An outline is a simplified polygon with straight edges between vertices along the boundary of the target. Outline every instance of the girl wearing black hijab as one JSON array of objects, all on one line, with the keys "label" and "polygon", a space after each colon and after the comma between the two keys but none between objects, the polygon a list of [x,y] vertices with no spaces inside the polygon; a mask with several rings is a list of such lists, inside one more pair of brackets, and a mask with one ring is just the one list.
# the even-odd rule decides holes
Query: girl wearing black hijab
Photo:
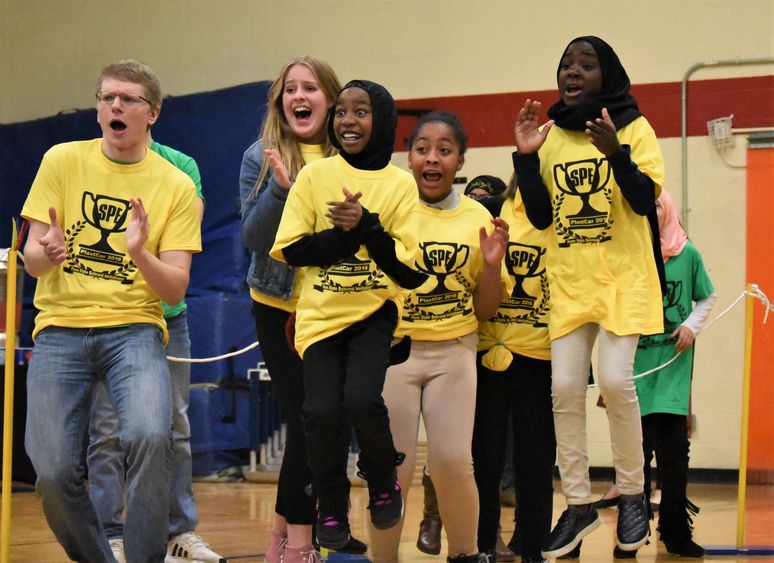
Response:
[{"label": "girl wearing black hijab", "polygon": [[309,464],[318,501],[317,537],[320,546],[338,550],[349,542],[348,488],[341,478],[343,468],[332,449],[346,449],[350,445],[337,438],[343,420],[353,425],[361,448],[359,466],[369,485],[371,521],[376,528],[387,529],[398,523],[404,508],[395,468],[405,457],[394,449],[388,415],[381,393],[390,359],[390,346],[397,321],[396,301],[401,287],[414,288],[423,283],[427,276],[411,269],[418,251],[417,192],[413,176],[389,163],[393,148],[397,114],[392,97],[382,86],[366,80],[350,81],[339,93],[327,121],[328,132],[340,154],[307,164],[299,173],[288,197],[270,256],[301,270],[294,345],[303,359],[305,399],[303,413]]},{"label": "girl wearing black hijab", "polygon": [[583,537],[601,524],[591,501],[586,438],[586,388],[593,344],[598,341],[598,364],[595,374],[607,407],[616,478],[622,493],[618,516],[616,556],[634,556],[649,536],[648,515],[644,497],[642,434],[632,369],[639,335],[663,333],[660,281],[648,219],[663,184],[664,165],[655,134],[629,92],[630,81],[614,50],[599,37],[586,36],[573,39],[563,52],[557,71],[560,100],[548,110],[549,122],[538,128],[539,101],[526,100],[515,125],[516,152],[514,163],[528,218],[538,230],[551,227],[551,242],[547,251],[547,269],[552,306],[549,321],[552,361],[552,393],[559,471],[568,505],[543,547],[542,557],[555,558],[575,551]]}]

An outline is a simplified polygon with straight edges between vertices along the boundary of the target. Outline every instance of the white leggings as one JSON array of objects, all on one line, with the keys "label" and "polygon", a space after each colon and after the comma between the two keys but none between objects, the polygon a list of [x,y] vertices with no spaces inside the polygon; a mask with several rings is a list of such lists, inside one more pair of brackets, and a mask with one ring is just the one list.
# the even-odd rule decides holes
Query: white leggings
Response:
[{"label": "white leggings", "polygon": [[593,323],[588,323],[551,342],[552,360],[552,395],[557,446],[557,457],[563,492],[569,505],[592,503],[589,475],[586,428],[586,398],[589,369],[594,341],[599,337],[598,354],[598,370],[595,377],[606,405],[617,485],[622,494],[641,494],[644,488],[642,434],[639,406],[633,376],[633,364],[639,335],[618,336]]},{"label": "white leggings", "polygon": [[[411,353],[408,361],[388,368],[383,392],[383,396],[389,411],[390,426],[396,450],[404,452],[407,458],[397,471],[405,503],[413,479],[420,414],[424,419],[427,436],[427,464],[437,495],[439,511],[446,532],[449,557],[477,554],[477,531],[479,512],[478,492],[474,478],[471,446],[475,413],[477,379],[476,360],[477,332],[459,338],[443,341],[412,341]],[[404,518],[399,524],[387,530],[378,530],[370,525],[370,559],[375,563],[396,563],[399,559],[399,551]]]}]

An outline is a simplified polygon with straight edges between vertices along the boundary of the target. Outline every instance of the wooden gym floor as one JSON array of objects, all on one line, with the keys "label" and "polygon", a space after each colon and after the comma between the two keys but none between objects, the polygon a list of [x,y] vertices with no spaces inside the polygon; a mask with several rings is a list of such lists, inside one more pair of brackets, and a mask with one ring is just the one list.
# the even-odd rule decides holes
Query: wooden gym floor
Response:
[{"label": "wooden gym floor", "polygon": [[[212,548],[233,562],[245,563],[262,562],[274,506],[275,486],[268,484],[240,483],[195,483],[195,490],[200,516],[199,532]],[[10,562],[58,562],[67,560],[48,527],[42,513],[39,497],[31,492],[12,494],[12,517]],[[693,484],[689,486],[689,497],[702,508],[696,521],[695,538],[701,545],[734,547],[736,534],[736,486]],[[751,486],[748,491],[745,545],[774,547],[774,486]],[[414,546],[421,514],[422,493],[420,487],[412,487],[402,536],[401,557],[404,562],[445,561],[446,552],[439,556],[424,555]],[[612,555],[616,510],[609,509],[599,511],[604,525],[584,540],[581,561],[586,562],[613,561]],[[355,487],[352,491],[351,519],[353,535],[367,542],[366,519],[367,494],[365,488]],[[652,543],[639,551],[637,560],[641,562],[678,560],[666,554],[663,545],[652,536]],[[513,530],[513,509],[503,508],[502,524],[504,540],[508,541]],[[774,557],[724,557],[712,556],[704,558],[709,561],[774,561]],[[562,497],[555,492],[555,520],[564,507]],[[595,497],[601,496],[606,484],[594,483]]]}]

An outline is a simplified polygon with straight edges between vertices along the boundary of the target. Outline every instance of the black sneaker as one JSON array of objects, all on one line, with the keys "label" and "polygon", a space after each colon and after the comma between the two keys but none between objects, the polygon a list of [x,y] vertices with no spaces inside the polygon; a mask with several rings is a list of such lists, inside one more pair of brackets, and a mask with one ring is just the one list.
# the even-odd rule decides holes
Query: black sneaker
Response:
[{"label": "black sneaker", "polygon": [[704,548],[695,543],[692,539],[688,538],[681,541],[669,542],[665,542],[666,549],[668,553],[684,557],[699,558],[704,557],[705,553]]},{"label": "black sneaker", "polygon": [[544,559],[555,559],[572,552],[584,537],[601,525],[597,512],[591,505],[588,511],[584,512],[571,508],[566,509],[562,514],[543,547],[541,554]]},{"label": "black sneaker", "polygon": [[394,475],[390,484],[384,489],[369,486],[369,501],[370,519],[376,529],[388,529],[396,525],[400,520],[402,516],[404,508],[401,493],[401,489],[396,477]]},{"label": "black sneaker", "polygon": [[563,555],[558,557],[557,559],[579,559],[582,545],[582,541],[579,541],[575,548],[571,551]]},{"label": "black sneaker", "polygon": [[[339,553],[357,555],[361,555],[366,553],[368,548],[367,544],[366,544],[350,534],[349,542],[344,546],[336,551]],[[320,546],[315,536],[312,542],[313,547],[316,551],[320,551]]]},{"label": "black sneaker", "polygon": [[620,500],[620,496],[610,498],[601,498],[593,503],[594,509],[601,509],[612,508],[617,506]]},{"label": "black sneaker", "polygon": [[648,510],[645,504],[644,496],[633,497],[635,498],[622,496],[618,508],[618,517],[616,534],[617,544],[620,549],[624,551],[635,551],[646,544],[650,535]]},{"label": "black sneaker", "polygon": [[613,551],[613,555],[614,559],[632,559],[636,558],[637,554],[637,550],[627,551],[622,550],[617,544]]},{"label": "black sneaker", "polygon": [[350,539],[348,543],[343,547],[338,550],[339,553],[351,554],[356,555],[361,555],[366,553],[368,548],[367,544],[350,535]]},{"label": "black sneaker", "polygon": [[350,540],[350,530],[348,520],[346,516],[343,517],[330,514],[319,513],[315,527],[316,537],[318,543],[321,547],[333,550],[339,550],[347,545]]}]

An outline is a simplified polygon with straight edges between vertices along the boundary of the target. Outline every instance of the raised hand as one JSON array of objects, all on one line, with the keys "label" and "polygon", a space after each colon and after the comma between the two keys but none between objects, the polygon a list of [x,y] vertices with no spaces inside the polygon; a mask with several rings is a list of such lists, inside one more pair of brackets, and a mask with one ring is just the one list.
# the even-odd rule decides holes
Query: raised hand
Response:
[{"label": "raised hand", "polygon": [[142,251],[144,243],[147,241],[150,228],[148,216],[143,204],[141,198],[130,198],[131,210],[130,219],[126,227],[125,238],[128,252],[133,259]]},{"label": "raised hand", "polygon": [[38,239],[38,243],[42,248],[47,260],[54,265],[60,265],[67,257],[63,230],[58,223],[56,209],[50,206],[49,211],[50,224],[49,228],[45,235]]},{"label": "raised hand", "polygon": [[617,130],[606,108],[602,108],[602,118],[597,118],[593,121],[586,121],[587,128],[585,131],[591,143],[603,154],[608,157],[621,149],[620,143],[617,137]]},{"label": "raised hand", "polygon": [[486,229],[481,227],[479,232],[480,246],[485,263],[490,266],[499,266],[504,256],[509,240],[509,225],[501,218],[497,217],[492,219],[492,223],[495,227],[491,234],[487,234]]},{"label": "raised hand", "polygon": [[539,128],[538,121],[539,112],[542,104],[540,102],[527,99],[519,112],[514,128],[514,132],[515,142],[518,152],[522,154],[530,154],[536,152],[544,143],[549,131],[553,125],[554,121],[550,120],[545,124],[542,130]]},{"label": "raised hand", "polygon": [[275,149],[265,149],[265,154],[271,167],[274,178],[278,185],[284,189],[288,190],[292,184],[289,173],[285,165],[281,160],[279,152]]},{"label": "raised hand", "polygon": [[358,192],[353,194],[344,186],[342,190],[345,198],[344,201],[332,201],[326,202],[330,209],[326,215],[333,225],[347,231],[354,229],[358,224],[362,215],[362,207],[358,201],[362,196],[362,192]]}]

